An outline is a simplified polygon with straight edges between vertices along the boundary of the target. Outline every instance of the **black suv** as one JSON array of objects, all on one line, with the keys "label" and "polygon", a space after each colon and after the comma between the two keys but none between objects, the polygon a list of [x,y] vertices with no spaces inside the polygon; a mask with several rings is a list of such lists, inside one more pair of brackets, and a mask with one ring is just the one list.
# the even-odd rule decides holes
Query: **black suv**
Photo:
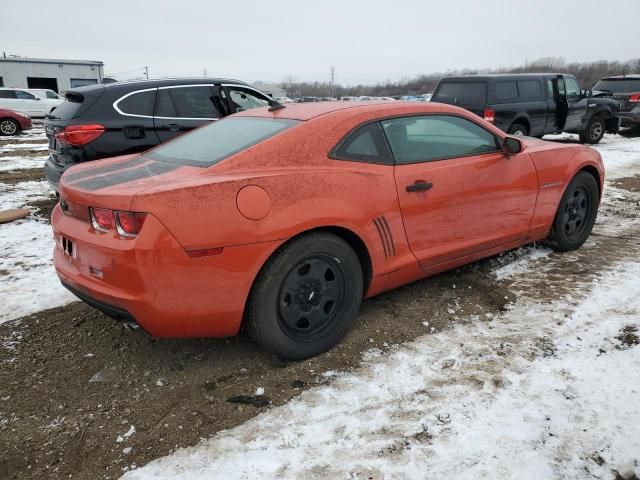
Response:
[{"label": "black suv", "polygon": [[611,95],[620,103],[620,111],[618,115],[621,119],[622,126],[635,126],[640,127],[640,75],[635,74],[633,75],[627,75],[611,76],[603,78],[596,83],[593,88],[594,93],[600,92]]},{"label": "black suv", "polygon": [[243,82],[234,79],[184,79],[148,80],[79,87],[66,92],[66,100],[46,117],[45,128],[49,143],[49,156],[44,168],[46,176],[53,189],[57,191],[60,176],[69,167],[80,162],[141,152],[206,123],[236,112],[257,107],[277,104],[271,97]]},{"label": "black suv", "polygon": [[594,97],[590,90],[582,90],[574,76],[565,74],[495,74],[489,75],[445,77],[439,83],[430,101],[457,105],[475,113],[509,134],[541,137],[546,134],[566,132],[579,134],[581,142],[594,144],[600,141],[605,132],[615,133],[619,130],[618,103],[612,98]]}]

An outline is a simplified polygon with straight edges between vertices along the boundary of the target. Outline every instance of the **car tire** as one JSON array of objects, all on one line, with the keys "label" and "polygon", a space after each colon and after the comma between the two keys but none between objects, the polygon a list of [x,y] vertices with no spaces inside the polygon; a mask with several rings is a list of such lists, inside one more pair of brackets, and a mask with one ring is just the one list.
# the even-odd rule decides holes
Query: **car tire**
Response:
[{"label": "car tire", "polygon": [[336,345],[348,331],[359,310],[363,294],[363,270],[356,253],[344,240],[330,233],[320,232],[305,235],[289,242],[272,256],[264,266],[253,286],[245,314],[245,324],[247,332],[256,343],[285,360],[299,360],[311,357],[327,351]]},{"label": "car tire", "polygon": [[592,144],[596,144],[600,142],[604,135],[606,126],[604,117],[598,115],[594,115],[589,121],[586,126],[584,130],[579,133],[581,143]]},{"label": "car tire", "polygon": [[596,180],[589,172],[581,171],[573,178],[567,187],[561,199],[546,243],[554,249],[561,251],[568,251],[577,249],[584,243],[591,233],[597,214],[599,202],[599,188]]},{"label": "car tire", "polygon": [[20,134],[21,130],[20,126],[18,122],[10,118],[0,119],[0,135],[5,136],[17,135]]},{"label": "car tire", "polygon": [[520,123],[516,123],[518,122],[512,124],[509,128],[507,133],[510,135],[517,136],[527,136],[528,134],[528,130],[526,126]]}]

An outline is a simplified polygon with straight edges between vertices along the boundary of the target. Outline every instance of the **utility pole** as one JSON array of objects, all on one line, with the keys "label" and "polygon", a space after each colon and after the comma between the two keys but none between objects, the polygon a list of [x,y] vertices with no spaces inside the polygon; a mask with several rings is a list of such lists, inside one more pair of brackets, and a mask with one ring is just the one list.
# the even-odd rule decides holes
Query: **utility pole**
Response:
[{"label": "utility pole", "polygon": [[205,67],[203,70],[203,77],[206,78],[207,76],[207,70]]},{"label": "utility pole", "polygon": [[330,67],[331,71],[331,83],[330,81],[331,89],[331,97],[335,98],[335,87],[334,83],[335,75],[335,67],[333,66]]},{"label": "utility pole", "polygon": [[149,79],[149,67],[147,66],[144,67],[145,71],[145,75],[147,80]]}]

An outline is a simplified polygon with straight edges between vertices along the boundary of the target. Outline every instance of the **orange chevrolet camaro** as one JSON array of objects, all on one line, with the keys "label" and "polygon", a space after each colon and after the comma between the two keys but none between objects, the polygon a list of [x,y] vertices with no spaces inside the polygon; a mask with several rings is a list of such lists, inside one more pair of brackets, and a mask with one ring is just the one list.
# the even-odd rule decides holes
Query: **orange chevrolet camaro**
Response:
[{"label": "orange chevrolet camaro", "polygon": [[243,325],[257,343],[286,359],[304,359],[328,350],[348,331],[362,300],[399,286],[534,241],[545,240],[560,251],[578,248],[588,237],[595,221],[603,186],[604,170],[599,152],[587,147],[511,137],[471,113],[457,107],[433,103],[375,102],[322,102],[249,110],[207,125],[141,154],[93,162],[69,169],[61,179],[60,202],[52,214],[55,266],[62,283],[82,300],[117,319],[136,323],[156,337],[219,337],[236,335]]}]

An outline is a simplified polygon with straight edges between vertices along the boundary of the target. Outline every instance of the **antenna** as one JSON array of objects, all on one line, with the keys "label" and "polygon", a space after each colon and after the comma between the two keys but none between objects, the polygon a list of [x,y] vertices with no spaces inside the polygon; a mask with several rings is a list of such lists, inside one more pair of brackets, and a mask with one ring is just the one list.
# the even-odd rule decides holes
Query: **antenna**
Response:
[{"label": "antenna", "polygon": [[331,97],[335,98],[335,87],[334,83],[335,77],[335,67],[333,66],[330,67],[331,75],[331,79],[330,83],[331,89]]}]

